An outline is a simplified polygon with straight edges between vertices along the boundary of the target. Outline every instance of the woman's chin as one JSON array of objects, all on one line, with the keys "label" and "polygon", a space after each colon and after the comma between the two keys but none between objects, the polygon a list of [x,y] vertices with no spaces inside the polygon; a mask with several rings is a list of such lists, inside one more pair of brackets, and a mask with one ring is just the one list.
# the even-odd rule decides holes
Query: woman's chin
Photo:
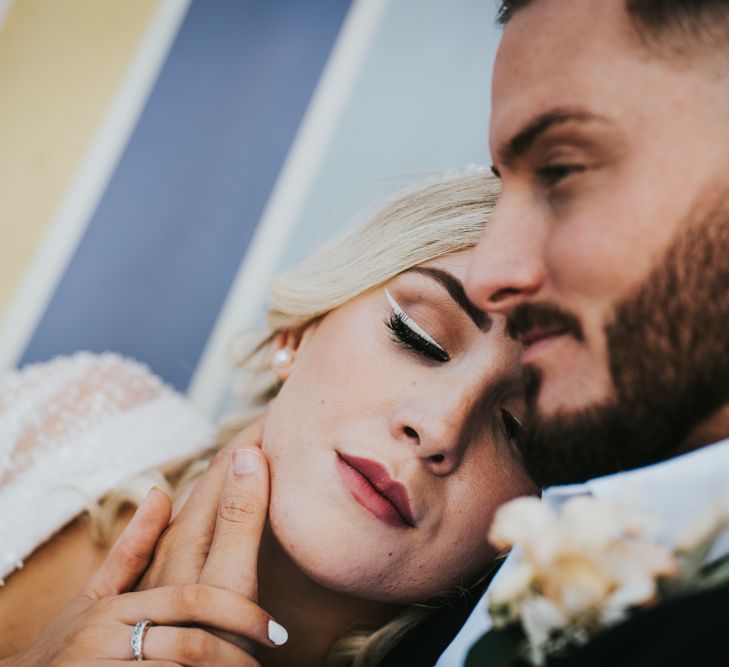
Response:
[{"label": "woman's chin", "polygon": [[[292,564],[308,578],[331,591],[364,599],[393,602],[402,601],[402,595],[394,592],[394,582],[388,580],[400,578],[400,572],[382,565],[388,561],[388,552],[382,552],[352,535],[352,525],[337,526],[335,522],[323,520],[320,513],[306,513],[300,506],[295,514],[284,510],[272,501],[269,516],[271,530],[279,546]],[[316,520],[307,521],[306,515],[316,516]]]},{"label": "woman's chin", "polygon": [[[446,568],[438,568],[438,572],[428,571],[428,563],[411,561],[407,555],[399,554],[380,539],[373,539],[373,531],[369,531],[366,536],[354,534],[353,522],[325,521],[321,511],[306,512],[306,508],[298,507],[296,512],[289,512],[272,501],[269,519],[272,533],[288,560],[309,579],[334,592],[366,600],[398,604],[419,602],[441,594],[465,579]],[[450,573],[447,582],[442,578],[445,572]],[[306,516],[317,517],[308,522]]]}]

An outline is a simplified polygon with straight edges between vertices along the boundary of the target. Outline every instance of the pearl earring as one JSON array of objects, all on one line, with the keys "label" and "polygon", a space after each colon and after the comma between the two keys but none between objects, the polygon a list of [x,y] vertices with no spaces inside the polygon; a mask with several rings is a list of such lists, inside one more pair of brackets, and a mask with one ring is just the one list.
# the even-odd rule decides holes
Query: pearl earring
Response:
[{"label": "pearl earring", "polygon": [[287,365],[291,362],[292,358],[292,352],[289,350],[284,348],[276,351],[273,356],[272,362],[273,366],[278,367],[282,367]]}]

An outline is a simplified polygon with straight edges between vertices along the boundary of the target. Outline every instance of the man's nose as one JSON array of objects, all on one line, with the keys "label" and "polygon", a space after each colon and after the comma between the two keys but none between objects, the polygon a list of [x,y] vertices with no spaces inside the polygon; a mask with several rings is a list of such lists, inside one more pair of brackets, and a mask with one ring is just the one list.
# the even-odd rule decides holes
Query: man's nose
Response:
[{"label": "man's nose", "polygon": [[545,279],[544,249],[546,223],[537,216],[530,215],[527,204],[516,198],[509,200],[502,198],[494,210],[492,218],[486,223],[485,229],[477,246],[471,256],[465,283],[468,296],[478,306],[488,312],[507,313],[522,301],[533,297],[543,286]]}]

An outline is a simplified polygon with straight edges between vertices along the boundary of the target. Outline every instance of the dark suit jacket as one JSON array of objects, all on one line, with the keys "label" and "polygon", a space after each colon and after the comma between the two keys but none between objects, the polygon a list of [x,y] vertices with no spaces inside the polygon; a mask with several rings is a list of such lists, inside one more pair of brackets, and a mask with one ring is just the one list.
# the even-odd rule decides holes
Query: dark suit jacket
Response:
[{"label": "dark suit jacket", "polygon": [[[560,657],[551,657],[547,662],[547,667],[729,667],[729,584],[683,598],[678,598],[637,614],[627,621],[599,634],[587,644]],[[473,649],[467,662],[468,667],[488,666],[488,653],[483,645],[477,658],[478,648]],[[526,663],[515,659],[511,664],[515,667],[524,667]]]},{"label": "dark suit jacket", "polygon": [[580,649],[563,658],[550,661],[548,667],[729,667],[729,584],[719,588],[710,590],[681,599],[676,599],[639,614],[628,621],[603,633]]},{"label": "dark suit jacket", "polygon": [[[729,667],[729,584],[687,597],[673,600],[638,614],[626,622],[608,630],[594,638],[591,642],[563,657],[550,659],[546,667]],[[465,621],[483,592],[485,584],[452,606],[438,610],[422,624],[407,634],[389,655],[380,663],[380,667],[432,667]],[[524,667],[525,663],[515,662],[514,667]]]}]

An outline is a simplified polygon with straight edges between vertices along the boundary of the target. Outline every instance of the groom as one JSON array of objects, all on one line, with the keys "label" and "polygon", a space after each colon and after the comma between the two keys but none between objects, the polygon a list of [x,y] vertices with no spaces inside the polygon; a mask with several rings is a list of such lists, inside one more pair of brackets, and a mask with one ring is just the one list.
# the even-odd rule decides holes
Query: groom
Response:
[{"label": "groom", "polygon": [[[506,0],[499,13],[505,31],[495,64],[490,139],[495,174],[501,179],[503,193],[473,259],[467,287],[472,300],[486,310],[507,315],[510,334],[523,343],[529,414],[522,454],[535,480],[549,488],[543,501],[556,507],[572,496],[587,494],[651,513],[663,522],[667,544],[683,522],[729,489],[729,127],[729,0]],[[726,585],[658,606],[596,636],[591,642],[548,663],[563,665],[729,665],[728,625],[729,591]],[[482,603],[438,665],[462,665],[471,644],[491,626]],[[466,664],[500,665],[485,652],[483,639]],[[709,560],[720,561],[729,555],[727,540],[718,543]]]}]

